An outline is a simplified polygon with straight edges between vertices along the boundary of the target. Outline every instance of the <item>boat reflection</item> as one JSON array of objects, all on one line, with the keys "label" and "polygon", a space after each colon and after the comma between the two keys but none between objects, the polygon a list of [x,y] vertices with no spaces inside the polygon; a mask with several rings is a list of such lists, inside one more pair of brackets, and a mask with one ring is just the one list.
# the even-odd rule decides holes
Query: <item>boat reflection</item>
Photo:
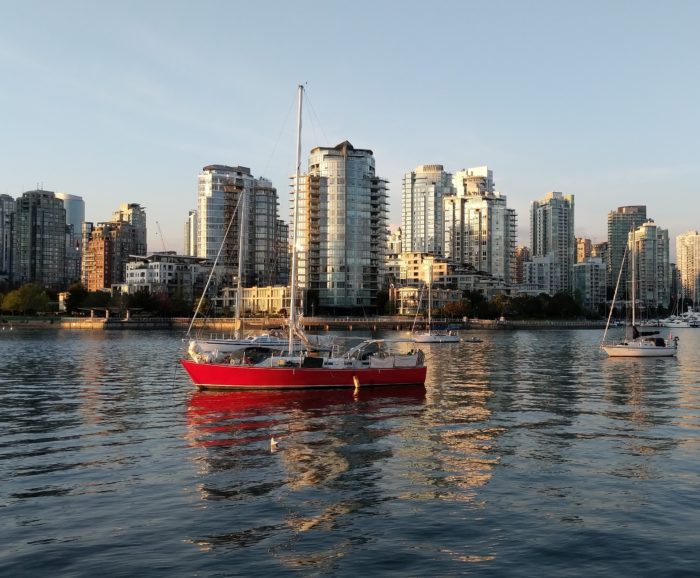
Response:
[{"label": "boat reflection", "polygon": [[426,391],[424,386],[404,386],[400,387],[382,387],[361,389],[357,392],[347,389],[272,391],[226,391],[222,392],[202,390],[193,392],[186,407],[190,442],[202,447],[218,445],[244,444],[269,439],[270,432],[281,423],[288,423],[291,417],[297,425],[316,416],[324,416],[354,412],[360,406],[371,404],[373,413],[378,408],[409,404],[421,404],[425,402]]}]

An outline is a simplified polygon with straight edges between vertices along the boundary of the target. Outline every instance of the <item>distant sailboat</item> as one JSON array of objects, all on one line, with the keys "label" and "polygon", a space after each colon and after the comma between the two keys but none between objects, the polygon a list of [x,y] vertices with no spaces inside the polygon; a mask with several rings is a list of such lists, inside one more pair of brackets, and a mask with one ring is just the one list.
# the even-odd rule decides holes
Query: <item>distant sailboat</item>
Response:
[{"label": "distant sailboat", "polygon": [[453,331],[433,330],[432,325],[432,266],[429,273],[429,280],[427,284],[428,290],[428,305],[427,309],[428,313],[428,318],[427,331],[413,335],[413,341],[420,343],[455,343],[460,341],[459,335]]},{"label": "distant sailboat", "polygon": [[632,282],[631,296],[632,300],[631,315],[631,324],[626,330],[626,334],[631,331],[631,339],[628,334],[621,342],[605,344],[606,338],[617,296],[627,253],[627,248],[625,251],[618,276],[612,303],[601,345],[602,349],[611,357],[671,357],[677,355],[678,338],[670,339],[665,339],[659,336],[659,331],[640,330],[636,323],[636,277],[635,240],[633,231],[632,236],[631,276]]}]

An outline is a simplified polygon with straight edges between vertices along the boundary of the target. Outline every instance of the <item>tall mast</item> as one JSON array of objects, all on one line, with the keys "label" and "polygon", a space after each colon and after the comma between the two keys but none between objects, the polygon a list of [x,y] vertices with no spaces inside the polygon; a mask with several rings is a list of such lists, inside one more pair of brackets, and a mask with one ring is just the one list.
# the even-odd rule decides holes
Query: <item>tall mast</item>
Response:
[{"label": "tall mast", "polygon": [[636,296],[636,249],[635,234],[636,232],[633,226],[632,235],[632,249],[631,253],[632,261],[632,325],[634,328],[636,319],[635,318]]},{"label": "tall mast", "polygon": [[432,334],[432,294],[431,290],[432,286],[432,261],[430,267],[428,274],[428,334]]},{"label": "tall mast", "polygon": [[297,259],[298,214],[299,206],[299,184],[300,180],[301,146],[302,111],[303,85],[299,84],[298,89],[297,133],[296,168],[294,186],[294,213],[292,243],[292,258],[290,278],[290,301],[289,324],[289,354],[292,355],[296,321],[296,309]]},{"label": "tall mast", "polygon": [[241,320],[242,285],[243,260],[244,260],[245,219],[246,207],[246,191],[243,187],[241,202],[239,208],[239,240],[238,263],[238,274],[235,307],[235,339],[240,338]]}]

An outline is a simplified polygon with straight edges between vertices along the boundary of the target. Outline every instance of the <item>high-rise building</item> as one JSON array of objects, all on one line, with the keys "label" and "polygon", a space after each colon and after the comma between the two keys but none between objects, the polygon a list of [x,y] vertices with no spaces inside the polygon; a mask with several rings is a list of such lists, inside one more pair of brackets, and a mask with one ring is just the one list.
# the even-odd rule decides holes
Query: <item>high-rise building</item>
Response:
[{"label": "high-rise building", "polygon": [[126,278],[126,265],[132,255],[145,256],[147,251],[146,240],[146,210],[136,203],[121,204],[119,209],[113,212],[111,221],[96,224],[85,222],[82,228],[82,246],[83,250],[82,267],[82,282],[89,291],[110,289],[112,285],[124,283]]},{"label": "high-rise building", "polygon": [[252,265],[252,274],[251,285],[268,286],[278,284],[278,268],[279,264],[276,253],[277,243],[277,232],[279,209],[277,191],[269,180],[260,178],[255,180],[251,198],[252,202],[248,212],[249,217],[249,231],[248,240],[250,248],[248,257]]},{"label": "high-rise building", "polygon": [[589,311],[597,312],[605,302],[606,292],[606,273],[605,264],[601,258],[597,257],[587,257],[585,260],[574,265],[573,270],[573,280],[574,296],[579,304],[585,309]]},{"label": "high-rise building", "polygon": [[124,283],[126,279],[126,268],[130,255],[137,255],[144,256],[142,252],[137,250],[142,241],[138,228],[125,221],[120,220],[109,222],[99,223],[95,226],[87,222],[83,230],[90,235],[84,242],[83,267],[82,275],[83,283],[89,291],[97,291],[105,289],[110,289],[112,285]]},{"label": "high-rise building", "polygon": [[122,222],[127,223],[134,227],[133,237],[134,236],[133,254],[139,255],[143,256],[147,254],[147,222],[145,208],[143,208],[137,203],[125,203],[120,205],[119,209],[113,212],[112,218],[112,222]]},{"label": "high-rise building", "polygon": [[196,256],[197,228],[197,210],[190,210],[184,226],[184,254],[188,256]]},{"label": "high-rise building", "polygon": [[486,166],[477,167],[464,169],[455,173],[452,180],[455,193],[460,196],[483,195],[487,193],[493,193],[495,190],[495,185],[493,177],[493,171]]},{"label": "high-rise building", "polygon": [[66,222],[68,226],[72,226],[75,235],[80,236],[82,224],[85,220],[85,204],[82,197],[62,192],[55,193],[55,198],[62,200],[66,213]]},{"label": "high-rise building", "polygon": [[67,226],[66,233],[65,262],[65,277],[67,284],[80,280],[81,276],[82,253],[81,246],[82,225],[85,220],[85,203],[81,196],[60,192],[55,194],[56,198],[62,200],[66,213],[66,222]]},{"label": "high-rise building", "polygon": [[397,227],[389,233],[387,244],[387,250],[384,269],[385,273],[385,278],[379,285],[386,289],[391,289],[391,286],[397,284],[400,277],[400,258],[402,253],[403,239],[403,232],[401,227]]},{"label": "high-rise building", "polygon": [[523,263],[523,282],[530,289],[536,289],[540,292],[552,295],[556,293],[556,288],[561,281],[563,265],[555,257],[553,253],[542,256],[534,256],[528,261]]},{"label": "high-rise building", "polygon": [[629,258],[623,260],[628,243],[629,233],[643,224],[647,219],[646,206],[642,205],[618,207],[616,211],[608,212],[608,251],[606,263],[606,284],[608,288],[614,288],[622,266],[622,278],[625,282],[628,278],[628,270]]},{"label": "high-rise building", "polygon": [[551,256],[553,262],[559,263],[562,267],[556,268],[558,275],[553,278],[550,286],[544,289],[551,294],[562,292],[571,293],[572,289],[572,275],[576,252],[576,242],[574,234],[574,195],[564,195],[559,192],[548,192],[542,200],[532,202],[530,219],[531,229],[531,248],[533,258]]},{"label": "high-rise building", "polygon": [[[371,150],[355,148],[346,141],[332,148],[318,147],[311,150],[308,173],[301,178],[299,189],[296,248],[298,257],[298,280],[300,286],[317,294],[319,307],[325,311],[344,310],[367,311],[376,307],[376,296],[383,271],[387,237],[387,181],[375,175],[375,160]],[[294,229],[294,199],[292,199],[290,229]]]},{"label": "high-rise building", "polygon": [[445,229],[444,254],[452,264],[470,266],[479,271],[488,273],[508,284],[515,280],[515,251],[517,219],[515,210],[507,207],[506,197],[500,193],[493,191],[493,174],[486,166],[476,169],[468,169],[454,173],[453,184],[457,194],[443,198],[444,224]]},{"label": "high-rise building", "polygon": [[581,263],[592,256],[593,245],[591,239],[587,238],[576,237],[576,263]]},{"label": "high-rise building", "polygon": [[[233,283],[238,270],[240,234],[243,225],[243,251],[242,286],[278,284],[288,275],[285,270],[286,256],[275,252],[281,241],[277,235],[284,233],[278,222],[279,209],[277,191],[267,179],[253,177],[248,167],[219,165],[207,165],[199,175],[198,206],[196,213],[196,255],[214,261],[222,248],[219,265],[228,271],[228,281]],[[245,204],[241,201],[245,194]]]},{"label": "high-rise building", "polygon": [[628,239],[630,243],[635,242],[633,254],[635,258],[637,291],[636,298],[642,306],[647,308],[668,307],[670,303],[671,273],[669,259],[669,242],[668,231],[660,228],[652,220],[648,220],[634,231],[629,233]]},{"label": "high-rise building", "polygon": [[290,262],[289,225],[283,220],[278,218],[276,221],[275,246],[275,255],[276,259],[275,268],[277,272],[277,285],[289,286]]},{"label": "high-rise building", "polygon": [[[229,213],[237,207],[240,192],[244,190],[252,190],[254,178],[248,167],[220,165],[214,165],[204,166],[198,178],[197,225],[197,256],[215,260],[222,244],[230,219],[226,219],[225,208],[226,204]],[[237,222],[232,225],[237,227]]]},{"label": "high-rise building", "polygon": [[679,272],[680,278],[680,298],[684,300],[692,299],[693,305],[697,308],[700,304],[700,233],[697,231],[689,231],[676,237],[676,266]]},{"label": "high-rise building", "polygon": [[607,291],[607,266],[609,255],[609,243],[606,241],[603,242],[592,244],[591,251],[591,258],[595,258],[597,257],[601,259],[604,265],[606,265],[606,293]]},{"label": "high-rise building", "polygon": [[453,193],[450,174],[444,171],[443,166],[438,164],[418,166],[415,170],[404,175],[402,191],[402,252],[419,252],[437,255],[443,255],[443,239],[444,235],[443,220],[443,198]]},{"label": "high-rise building", "polygon": [[12,257],[12,215],[14,214],[16,206],[15,199],[8,195],[2,194],[0,197],[0,273],[7,282],[10,273]]},{"label": "high-rise building", "polygon": [[66,212],[62,201],[56,198],[53,192],[41,190],[33,190],[25,193],[16,201],[12,227],[14,254],[12,259],[11,282],[17,285],[28,283],[37,283],[44,286],[61,289],[65,283]]},{"label": "high-rise building", "polygon": [[514,282],[518,284],[524,283],[524,263],[531,261],[531,252],[529,247],[525,246],[518,246],[515,251],[515,277]]}]

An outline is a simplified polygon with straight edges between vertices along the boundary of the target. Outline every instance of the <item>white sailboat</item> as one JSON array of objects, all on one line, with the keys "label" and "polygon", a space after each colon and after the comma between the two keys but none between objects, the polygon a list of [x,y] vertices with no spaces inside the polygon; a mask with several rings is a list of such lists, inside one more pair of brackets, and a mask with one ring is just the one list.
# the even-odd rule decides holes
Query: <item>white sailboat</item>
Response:
[{"label": "white sailboat", "polygon": [[[626,335],[622,341],[605,345],[605,341],[610,323],[622,275],[627,249],[625,252],[618,276],[612,304],[606,325],[601,347],[609,357],[671,357],[677,355],[678,338],[662,338],[658,330],[640,330],[636,323],[636,262],[634,250],[635,242],[633,231],[632,241],[631,272],[632,284],[631,297],[632,301],[630,329],[626,328]],[[631,338],[627,334],[631,330]]]},{"label": "white sailboat", "polygon": [[430,279],[427,284],[428,288],[428,322],[427,331],[422,333],[414,334],[413,339],[415,342],[422,343],[455,343],[460,341],[460,338],[458,334],[452,331],[434,330],[432,328],[432,293],[431,289],[432,285],[432,268],[429,274]]}]

